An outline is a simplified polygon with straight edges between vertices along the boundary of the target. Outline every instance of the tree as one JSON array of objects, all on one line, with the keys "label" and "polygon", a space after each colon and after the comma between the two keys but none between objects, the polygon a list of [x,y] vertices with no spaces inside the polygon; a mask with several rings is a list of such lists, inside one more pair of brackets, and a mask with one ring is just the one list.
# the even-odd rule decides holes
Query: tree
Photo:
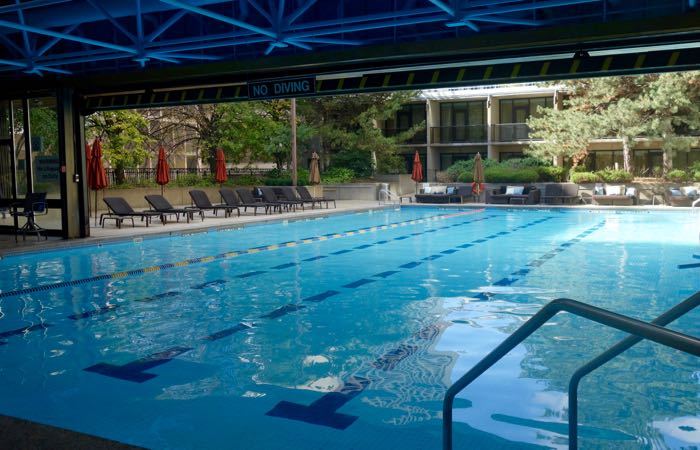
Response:
[{"label": "tree", "polygon": [[[300,100],[299,109],[302,119],[313,131],[312,139],[323,163],[333,165],[333,160],[336,155],[349,152],[355,154],[366,161],[365,169],[370,176],[375,168],[386,170],[396,165],[397,160],[396,155],[400,142],[409,138],[425,127],[424,123],[418,124],[405,132],[395,136],[386,137],[375,123],[393,117],[402,104],[406,103],[413,97],[413,93],[400,93],[348,95],[335,97],[322,97]],[[373,166],[376,157],[377,167]]]},{"label": "tree", "polygon": [[95,113],[88,117],[86,123],[87,138],[100,137],[103,141],[103,149],[105,158],[114,169],[117,183],[124,183],[124,168],[135,167],[143,163],[149,155],[147,144],[149,139],[146,132],[149,123],[139,112],[130,110],[120,110]]},{"label": "tree", "polygon": [[592,139],[614,136],[622,142],[624,169],[631,173],[633,169],[632,150],[640,137],[654,137],[662,140],[666,161],[665,170],[671,169],[671,151],[689,148],[696,140],[687,137],[688,131],[700,128],[700,85],[700,72],[695,72],[573,80],[564,82],[568,95],[563,110],[544,110],[541,117],[531,118],[528,122],[532,130],[532,135],[545,141],[531,144],[528,153],[542,157],[566,156],[572,159],[575,165],[584,158]]}]

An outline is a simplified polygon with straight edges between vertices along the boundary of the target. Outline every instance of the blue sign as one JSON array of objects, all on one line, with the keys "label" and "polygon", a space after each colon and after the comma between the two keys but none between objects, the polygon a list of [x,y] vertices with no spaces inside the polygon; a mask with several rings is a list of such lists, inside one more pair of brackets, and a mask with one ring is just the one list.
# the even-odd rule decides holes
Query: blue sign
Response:
[{"label": "blue sign", "polygon": [[251,99],[288,98],[300,96],[311,95],[316,92],[315,85],[315,77],[304,77],[288,79],[270,80],[251,82],[248,83],[248,97]]}]

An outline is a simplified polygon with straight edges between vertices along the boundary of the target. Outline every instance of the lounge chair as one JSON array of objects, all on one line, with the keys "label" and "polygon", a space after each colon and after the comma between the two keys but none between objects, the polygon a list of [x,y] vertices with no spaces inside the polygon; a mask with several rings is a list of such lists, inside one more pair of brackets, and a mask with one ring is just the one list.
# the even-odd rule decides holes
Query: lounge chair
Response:
[{"label": "lounge chair", "polygon": [[203,212],[208,210],[213,211],[215,216],[218,215],[218,210],[224,210],[225,217],[229,217],[234,209],[237,211],[238,216],[240,216],[240,211],[238,207],[225,204],[212,204],[205,192],[200,190],[190,190],[189,194],[195,206]]},{"label": "lounge chair", "polygon": [[305,186],[297,186],[296,189],[299,194],[300,198],[306,202],[312,202],[312,210],[314,207],[314,203],[322,204],[320,203],[325,203],[327,208],[329,208],[329,202],[333,202],[335,209],[336,207],[336,200],[331,198],[321,197],[313,197],[309,191]]},{"label": "lounge chair", "polygon": [[195,207],[177,208],[173,207],[167,199],[161,195],[145,195],[146,200],[152,208],[152,209],[165,215],[175,215],[177,223],[179,220],[180,213],[186,218],[188,224],[192,218],[195,212],[199,214],[204,221],[204,215],[202,211]]},{"label": "lounge chair", "polygon": [[545,204],[550,204],[579,203],[581,199],[579,193],[579,185],[574,183],[550,183],[545,186],[543,197],[542,198]]},{"label": "lounge chair", "polygon": [[[22,202],[14,203],[10,214],[16,217],[22,217],[26,218],[26,223],[21,227],[15,228],[15,239],[16,243],[18,234],[22,234],[24,241],[27,233],[37,233],[37,240],[40,240],[41,232],[45,230],[35,222],[36,215],[43,215],[47,214],[46,192],[42,193],[29,193]],[[45,235],[45,240],[49,237]]]},{"label": "lounge chair", "polygon": [[436,203],[440,204],[449,203],[462,203],[473,197],[472,187],[468,185],[462,185],[458,186],[429,186],[422,189],[419,193],[415,194],[416,203]]},{"label": "lounge chair", "polygon": [[260,202],[253,196],[252,191],[246,188],[237,188],[235,191],[243,203],[244,204],[254,207],[256,206],[258,207],[263,206],[266,208],[266,212],[272,212],[278,209],[281,214],[281,204],[275,203]]},{"label": "lounge chair", "polygon": [[218,191],[226,204],[230,206],[239,208],[242,207],[244,208],[244,212],[246,212],[248,207],[252,207],[254,211],[254,215],[257,215],[257,208],[264,208],[266,215],[269,211],[270,207],[266,204],[254,201],[256,199],[252,198],[253,201],[249,203],[247,202],[243,202],[239,199],[239,195],[233,190],[229,188],[223,188]]},{"label": "lounge chair", "polygon": [[622,206],[627,206],[636,205],[638,202],[638,193],[636,188],[632,187],[626,187],[623,185],[595,185],[592,197],[592,202],[599,205]]},{"label": "lounge chair", "polygon": [[285,208],[287,210],[291,209],[289,208],[295,209],[297,202],[293,202],[285,200],[279,200],[276,195],[274,191],[271,187],[258,187],[263,196],[263,200],[267,203],[275,205],[275,204]]},{"label": "lounge chair", "polygon": [[304,203],[311,203],[313,208],[313,203],[315,202],[310,202],[301,198],[297,192],[293,187],[289,186],[283,186],[279,188],[283,195],[286,201],[295,207],[298,205],[304,210]]},{"label": "lounge chair", "polygon": [[488,204],[525,204],[529,205],[536,204],[540,202],[541,191],[535,186],[502,186],[498,189],[486,190],[485,201]]},{"label": "lounge chair", "polygon": [[694,186],[682,187],[684,188],[674,187],[665,189],[664,196],[666,204],[675,207],[690,207],[695,200],[700,197],[700,189],[694,187]]},{"label": "lounge chair", "polygon": [[115,220],[117,228],[121,228],[123,221],[127,219],[131,220],[133,228],[135,225],[133,218],[137,217],[146,222],[146,227],[148,227],[152,218],[157,216],[165,226],[166,221],[165,220],[164,214],[156,211],[135,211],[127,201],[121,197],[105,197],[103,200],[110,212],[101,214],[100,219],[100,224],[103,228],[106,220]]}]

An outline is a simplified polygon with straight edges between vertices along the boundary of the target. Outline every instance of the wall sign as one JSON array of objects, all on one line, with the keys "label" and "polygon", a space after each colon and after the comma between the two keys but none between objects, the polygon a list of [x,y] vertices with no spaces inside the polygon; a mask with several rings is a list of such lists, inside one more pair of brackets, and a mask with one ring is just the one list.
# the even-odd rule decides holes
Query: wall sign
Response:
[{"label": "wall sign", "polygon": [[300,96],[311,95],[316,92],[315,85],[315,78],[314,76],[288,79],[272,80],[248,82],[248,99],[288,98]]}]

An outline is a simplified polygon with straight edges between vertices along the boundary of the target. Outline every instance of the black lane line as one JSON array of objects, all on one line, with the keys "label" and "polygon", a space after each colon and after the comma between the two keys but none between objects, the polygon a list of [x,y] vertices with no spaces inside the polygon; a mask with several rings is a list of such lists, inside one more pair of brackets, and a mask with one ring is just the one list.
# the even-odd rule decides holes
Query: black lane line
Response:
[{"label": "black lane line", "polygon": [[101,307],[97,308],[97,309],[84,312],[80,314],[75,314],[66,316],[70,319],[74,320],[78,320],[96,316],[110,312],[120,307],[120,305],[115,305],[111,304]]},{"label": "black lane line", "polygon": [[227,337],[236,333],[253,327],[255,324],[238,323],[234,327],[216,332],[210,335],[203,337],[202,340],[215,341]]},{"label": "black lane line", "polygon": [[235,275],[235,278],[246,278],[262,274],[268,272],[261,270],[257,270],[259,271],[253,271],[237,275]]},{"label": "black lane line", "polygon": [[272,312],[259,316],[262,318],[266,318],[273,319],[278,318],[293,312],[306,308],[304,305],[288,304],[273,310]]},{"label": "black lane line", "polygon": [[276,270],[283,269],[293,267],[299,265],[299,263],[295,262],[291,262],[289,263],[281,264],[273,267],[271,268]]},{"label": "black lane line", "polygon": [[[34,324],[36,325],[26,326],[18,329],[0,332],[0,339],[2,339],[20,335],[23,334],[39,330],[43,330],[53,325],[46,323]],[[0,341],[0,345],[4,345],[8,342],[4,341]]]},{"label": "black lane line", "polygon": [[361,279],[347,284],[342,286],[342,287],[347,288],[356,288],[363,285],[371,283],[377,281],[372,279],[368,279],[364,278],[366,279]]},{"label": "black lane line", "polygon": [[177,346],[136,360],[122,365],[114,365],[106,363],[99,363],[82,370],[92,372],[126,381],[142,383],[157,376],[155,374],[147,373],[145,371],[166,363],[178,356],[191,350],[193,348]]}]

